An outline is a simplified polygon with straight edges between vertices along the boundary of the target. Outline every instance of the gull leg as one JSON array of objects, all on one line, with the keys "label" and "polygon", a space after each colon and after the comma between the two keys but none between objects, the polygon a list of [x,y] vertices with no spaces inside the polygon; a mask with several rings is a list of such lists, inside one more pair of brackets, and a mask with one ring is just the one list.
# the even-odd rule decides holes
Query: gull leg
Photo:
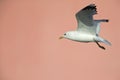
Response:
[{"label": "gull leg", "polygon": [[97,41],[95,41],[96,43],[100,48],[105,50],[105,47],[101,46]]}]

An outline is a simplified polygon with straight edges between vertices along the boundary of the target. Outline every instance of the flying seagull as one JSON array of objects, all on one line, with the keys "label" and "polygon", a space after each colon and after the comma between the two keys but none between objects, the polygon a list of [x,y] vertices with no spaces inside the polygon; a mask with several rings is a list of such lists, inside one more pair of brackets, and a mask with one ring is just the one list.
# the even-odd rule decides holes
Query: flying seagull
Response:
[{"label": "flying seagull", "polygon": [[77,30],[65,32],[64,35],[62,35],[59,39],[65,38],[68,39],[75,41],[82,42],[87,42],[85,43],[90,42],[94,42],[101,48],[105,50],[105,47],[102,46],[98,43],[101,42],[102,42],[108,45],[111,45],[111,43],[104,39],[99,36],[100,28],[100,23],[103,22],[107,22],[110,20],[106,19],[94,20],[93,17],[93,15],[97,14],[96,4],[95,6],[95,4],[91,4],[85,7],[75,14],[77,21],[78,25]]}]

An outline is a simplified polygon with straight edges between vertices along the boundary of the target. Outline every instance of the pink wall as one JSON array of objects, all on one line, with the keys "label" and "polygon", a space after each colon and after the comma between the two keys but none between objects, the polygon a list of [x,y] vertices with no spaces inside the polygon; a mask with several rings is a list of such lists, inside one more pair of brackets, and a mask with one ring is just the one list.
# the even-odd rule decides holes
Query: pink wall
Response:
[{"label": "pink wall", "polygon": [[[32,0],[26,0],[22,1],[18,0],[2,0],[0,3],[0,80],[120,80],[120,35],[120,7],[120,0],[98,0],[94,1],[88,0]],[[66,31],[75,29],[77,25],[76,20],[74,15],[78,10],[91,3],[95,3],[98,7],[98,11],[99,15],[96,15],[95,18],[109,18],[111,22],[102,24],[101,28],[101,35],[107,39],[112,43],[112,46],[108,46],[103,44],[107,49],[105,51],[97,47],[96,43],[79,43],[64,39],[65,40],[59,40],[58,37],[62,35]]]}]

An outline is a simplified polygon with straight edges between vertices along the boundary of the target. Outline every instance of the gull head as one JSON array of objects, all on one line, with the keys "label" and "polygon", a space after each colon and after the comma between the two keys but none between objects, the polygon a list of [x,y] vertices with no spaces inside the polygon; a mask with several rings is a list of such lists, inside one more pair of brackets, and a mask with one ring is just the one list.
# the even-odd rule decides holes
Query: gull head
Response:
[{"label": "gull head", "polygon": [[61,39],[65,38],[68,39],[72,39],[74,37],[75,31],[67,31],[69,32],[65,32],[61,37],[58,38]]}]

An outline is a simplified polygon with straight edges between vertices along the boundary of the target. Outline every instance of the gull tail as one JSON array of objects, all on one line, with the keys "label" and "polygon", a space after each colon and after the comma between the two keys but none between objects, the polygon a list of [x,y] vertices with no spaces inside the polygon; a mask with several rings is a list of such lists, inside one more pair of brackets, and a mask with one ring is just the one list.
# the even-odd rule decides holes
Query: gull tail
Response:
[{"label": "gull tail", "polygon": [[101,42],[105,43],[105,44],[110,46],[112,44],[110,42],[100,37],[96,37],[95,41]]}]

